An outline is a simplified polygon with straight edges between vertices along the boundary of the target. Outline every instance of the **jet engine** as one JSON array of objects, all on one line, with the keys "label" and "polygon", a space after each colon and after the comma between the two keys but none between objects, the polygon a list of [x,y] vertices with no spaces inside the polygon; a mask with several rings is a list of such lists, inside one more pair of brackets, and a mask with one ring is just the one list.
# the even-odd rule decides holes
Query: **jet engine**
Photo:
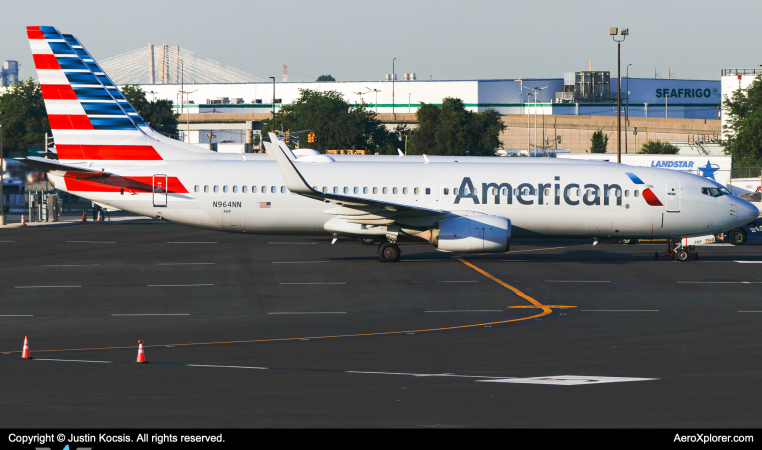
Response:
[{"label": "jet engine", "polygon": [[457,217],[439,221],[437,227],[431,230],[430,242],[439,250],[448,252],[467,253],[501,253],[508,252],[510,247],[511,227],[511,222],[508,218],[490,215],[474,215],[466,217]]}]

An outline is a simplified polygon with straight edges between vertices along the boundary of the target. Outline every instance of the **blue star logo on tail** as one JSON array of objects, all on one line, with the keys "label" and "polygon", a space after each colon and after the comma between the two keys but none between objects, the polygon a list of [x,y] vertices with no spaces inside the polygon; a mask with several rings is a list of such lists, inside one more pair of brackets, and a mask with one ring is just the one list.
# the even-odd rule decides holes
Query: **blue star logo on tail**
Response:
[{"label": "blue star logo on tail", "polygon": [[719,168],[713,168],[709,160],[707,160],[707,162],[706,166],[697,168],[701,171],[701,176],[712,179],[712,180],[716,181],[714,175],[715,172],[719,170]]}]

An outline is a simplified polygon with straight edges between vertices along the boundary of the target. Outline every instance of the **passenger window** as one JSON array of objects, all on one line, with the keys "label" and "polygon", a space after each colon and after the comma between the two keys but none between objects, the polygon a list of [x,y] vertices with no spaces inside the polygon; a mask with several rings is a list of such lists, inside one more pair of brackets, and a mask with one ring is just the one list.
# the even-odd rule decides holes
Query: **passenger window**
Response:
[{"label": "passenger window", "polygon": [[445,195],[449,195],[449,188],[445,187],[443,190],[443,194]]},{"label": "passenger window", "polygon": [[425,187],[425,195],[429,195],[431,194],[431,190],[428,186],[426,189]]},{"label": "passenger window", "polygon": [[322,193],[324,193],[324,194],[328,192],[327,189],[327,188],[325,185],[322,189]]},{"label": "passenger window", "polygon": [[199,187],[197,184],[194,188],[194,192],[199,192]]},{"label": "passenger window", "polygon": [[636,190],[634,192],[634,197],[639,197],[639,192],[640,191]]},{"label": "passenger window", "polygon": [[375,194],[379,193],[378,192],[378,188],[377,187],[373,187],[372,193]]},{"label": "passenger window", "polygon": [[415,187],[417,188],[414,188],[414,193],[415,195],[419,195],[419,188]]},{"label": "passenger window", "polygon": [[392,193],[396,195],[398,193],[398,189],[399,188],[395,187],[392,189]]},{"label": "passenger window", "polygon": [[385,194],[389,193],[388,192],[388,188],[387,187],[383,187],[382,189],[382,193]]},{"label": "passenger window", "polygon": [[333,189],[333,193],[336,194],[338,193],[338,187],[334,187]]},{"label": "passenger window", "polygon": [[267,187],[265,186],[261,186],[261,190],[260,192],[264,194],[265,193],[267,193]]},{"label": "passenger window", "polygon": [[625,190],[624,192],[624,196],[627,197],[629,197],[629,190]]},{"label": "passenger window", "polygon": [[277,187],[275,186],[271,186],[271,193],[276,193],[277,191]]},{"label": "passenger window", "polygon": [[215,185],[213,188],[213,190],[216,194],[218,191],[218,186]]},{"label": "passenger window", "polygon": [[257,190],[257,186],[252,186],[251,192],[253,193],[257,193],[258,189]]},{"label": "passenger window", "polygon": [[492,195],[497,195],[497,188],[492,188]]},{"label": "passenger window", "polygon": [[242,186],[241,189],[242,193],[247,193],[247,186]]},{"label": "passenger window", "polygon": [[232,188],[232,192],[235,193],[237,193],[238,189],[237,186],[234,185]]},{"label": "passenger window", "polygon": [[226,186],[223,186],[223,190],[222,188],[223,193],[227,193],[228,191],[228,186],[224,185]]},{"label": "passenger window", "polygon": [[456,195],[457,197],[458,193],[459,188],[453,188],[453,195]]},{"label": "passenger window", "polygon": [[548,188],[544,189],[544,195],[547,196],[545,197],[550,196],[550,190],[551,189]]},{"label": "passenger window", "polygon": [[349,188],[348,187],[344,187],[343,189],[343,193],[346,194],[350,193],[349,192]]},{"label": "passenger window", "polygon": [[502,188],[501,193],[503,196],[507,196],[507,188]]},{"label": "passenger window", "polygon": [[408,193],[408,188],[406,187],[405,186],[402,190],[403,195],[407,195]]},{"label": "passenger window", "polygon": [[359,193],[359,189],[358,187],[354,187],[353,192],[354,194],[358,194]]},{"label": "passenger window", "polygon": [[576,196],[580,197],[579,196],[581,195],[581,191],[582,190],[578,189],[576,191]]},{"label": "passenger window", "polygon": [[281,186],[281,193],[286,193],[286,189],[285,186]]},{"label": "passenger window", "polygon": [[516,196],[518,195],[518,189],[514,189],[513,191],[513,195]]},{"label": "passenger window", "polygon": [[367,187],[363,187],[363,194],[367,194],[368,193],[368,189]]},{"label": "passenger window", "polygon": [[204,193],[208,193],[209,192],[209,188],[208,185],[205,185],[203,189]]}]

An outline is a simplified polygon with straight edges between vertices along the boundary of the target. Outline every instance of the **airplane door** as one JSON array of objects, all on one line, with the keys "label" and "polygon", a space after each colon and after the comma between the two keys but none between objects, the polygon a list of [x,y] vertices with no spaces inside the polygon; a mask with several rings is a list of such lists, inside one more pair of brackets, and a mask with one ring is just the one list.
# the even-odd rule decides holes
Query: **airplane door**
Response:
[{"label": "airplane door", "polygon": [[424,203],[430,203],[433,201],[434,193],[434,186],[430,184],[424,184],[423,186],[423,190],[422,194]]},{"label": "airplane door", "polygon": [[164,174],[157,174],[153,176],[153,206],[158,207],[167,207],[167,194],[168,188],[167,183],[168,177]]},{"label": "airplane door", "polygon": [[668,212],[680,212],[680,204],[681,200],[680,189],[680,180],[666,180],[667,194],[667,204],[666,208]]}]

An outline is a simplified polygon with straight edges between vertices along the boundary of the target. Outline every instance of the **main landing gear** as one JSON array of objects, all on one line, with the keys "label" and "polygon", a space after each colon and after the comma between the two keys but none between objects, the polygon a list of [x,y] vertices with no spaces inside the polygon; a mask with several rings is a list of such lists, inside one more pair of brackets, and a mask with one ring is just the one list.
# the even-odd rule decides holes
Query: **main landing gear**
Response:
[{"label": "main landing gear", "polygon": [[673,257],[676,261],[685,262],[692,258],[697,261],[699,255],[695,251],[695,245],[683,246],[681,239],[668,239],[667,242],[668,247],[666,252],[663,253],[655,252],[655,259],[662,257]]},{"label": "main landing gear", "polygon": [[385,242],[380,245],[378,249],[379,257],[382,262],[398,262],[400,258],[400,249],[396,243]]}]

